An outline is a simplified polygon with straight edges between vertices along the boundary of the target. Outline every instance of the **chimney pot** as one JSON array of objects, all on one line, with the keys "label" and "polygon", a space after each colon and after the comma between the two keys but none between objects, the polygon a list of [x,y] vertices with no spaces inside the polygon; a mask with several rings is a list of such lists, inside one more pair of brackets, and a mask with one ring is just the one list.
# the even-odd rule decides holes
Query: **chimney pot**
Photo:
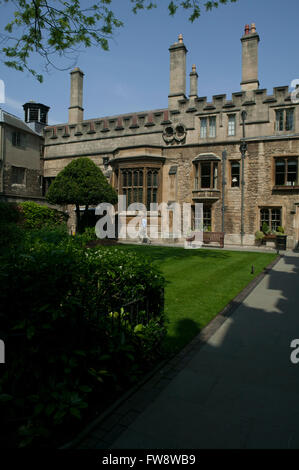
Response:
[{"label": "chimney pot", "polygon": [[179,43],[183,43],[183,35],[181,34],[179,34],[178,39]]},{"label": "chimney pot", "polygon": [[256,33],[256,27],[255,23],[252,23],[251,26],[251,33]]},{"label": "chimney pot", "polygon": [[245,27],[245,35],[248,35],[250,32],[250,28],[249,24],[246,24]]},{"label": "chimney pot", "polygon": [[196,66],[194,63],[192,66],[192,72],[196,72]]}]

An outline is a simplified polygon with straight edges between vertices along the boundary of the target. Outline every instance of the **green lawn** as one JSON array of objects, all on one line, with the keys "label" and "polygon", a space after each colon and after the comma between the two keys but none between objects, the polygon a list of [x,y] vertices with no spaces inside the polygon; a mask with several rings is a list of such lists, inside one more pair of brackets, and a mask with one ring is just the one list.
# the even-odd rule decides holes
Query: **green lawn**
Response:
[{"label": "green lawn", "polygon": [[[134,250],[143,255],[147,256],[159,266],[167,281],[165,292],[165,311],[169,321],[167,341],[167,346],[173,350],[179,350],[193,338],[220,311],[255,277],[275,258],[276,254],[214,250],[206,250],[202,249],[188,250],[181,248],[134,245],[122,245],[121,248],[127,250]],[[252,265],[254,265],[254,274],[250,274]]]}]

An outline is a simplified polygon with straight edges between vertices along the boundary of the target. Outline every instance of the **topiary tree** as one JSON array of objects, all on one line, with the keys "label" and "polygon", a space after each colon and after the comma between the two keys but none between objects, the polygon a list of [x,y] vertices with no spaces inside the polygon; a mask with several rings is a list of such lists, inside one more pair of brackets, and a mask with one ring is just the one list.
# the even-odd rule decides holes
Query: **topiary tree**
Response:
[{"label": "topiary tree", "polygon": [[74,204],[76,207],[76,229],[79,230],[80,218],[80,205],[84,205],[86,212],[89,205],[96,205],[100,203],[105,202],[113,204],[117,204],[117,193],[107,181],[100,168],[91,160],[85,157],[75,159],[71,162],[59,173],[50,187],[46,196],[49,202],[61,205],[66,204]]}]

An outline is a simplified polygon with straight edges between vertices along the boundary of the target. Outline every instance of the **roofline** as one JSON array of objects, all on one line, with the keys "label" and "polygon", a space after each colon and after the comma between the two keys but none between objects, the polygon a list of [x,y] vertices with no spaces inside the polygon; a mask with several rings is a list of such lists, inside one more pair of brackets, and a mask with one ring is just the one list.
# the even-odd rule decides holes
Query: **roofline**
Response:
[{"label": "roofline", "polygon": [[[28,131],[27,132],[40,137],[42,138],[44,137],[40,134],[36,132],[27,125],[27,123],[17,116],[4,110],[1,107],[0,109],[0,123],[15,128],[22,130],[24,132]],[[23,125],[21,126],[26,126],[27,129],[22,128],[24,127],[19,127],[16,125],[6,122],[4,118],[5,114],[6,115],[15,119],[21,123]]]},{"label": "roofline", "polygon": [[84,123],[88,123],[92,121],[96,121],[109,120],[120,118],[130,117],[134,115],[147,115],[150,113],[158,113],[170,110],[166,107],[167,108],[160,108],[152,110],[135,111],[130,113],[119,114],[86,119],[80,122],[74,123],[70,123],[68,122],[53,124],[45,126],[45,128],[50,128],[60,126],[70,126]]}]

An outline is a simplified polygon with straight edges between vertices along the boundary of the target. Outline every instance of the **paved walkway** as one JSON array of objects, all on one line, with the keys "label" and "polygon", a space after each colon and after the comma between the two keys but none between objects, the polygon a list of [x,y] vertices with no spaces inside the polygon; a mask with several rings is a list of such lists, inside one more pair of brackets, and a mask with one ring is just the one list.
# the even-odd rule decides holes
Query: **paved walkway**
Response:
[{"label": "paved walkway", "polygon": [[157,374],[134,395],[103,424],[94,430],[91,436],[80,447],[123,449],[128,448],[154,449],[257,448],[299,448],[299,364],[292,364],[290,360],[291,349],[290,344],[292,340],[299,337],[299,253],[286,252],[284,256],[227,319],[223,319],[222,323],[199,350],[184,354],[172,361],[173,368],[160,373],[164,376],[157,380]]}]

